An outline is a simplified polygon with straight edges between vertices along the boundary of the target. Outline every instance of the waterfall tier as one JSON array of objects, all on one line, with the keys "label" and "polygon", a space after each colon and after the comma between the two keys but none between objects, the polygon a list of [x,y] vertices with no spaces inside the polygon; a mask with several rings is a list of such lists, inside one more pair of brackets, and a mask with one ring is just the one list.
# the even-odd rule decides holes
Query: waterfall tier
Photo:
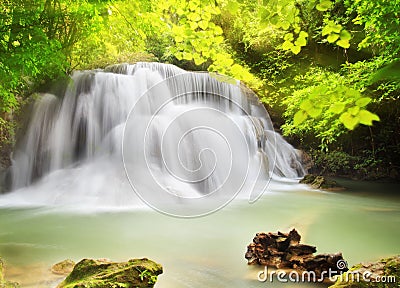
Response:
[{"label": "waterfall tier", "polygon": [[26,203],[47,204],[101,203],[99,205],[128,205],[134,203],[135,193],[146,203],[156,209],[169,214],[185,216],[206,214],[225,205],[241,191],[247,191],[250,201],[255,201],[266,189],[272,177],[298,178],[304,174],[297,151],[274,130],[268,114],[256,96],[237,81],[220,81],[206,73],[187,72],[172,65],[156,63],[138,63],[134,65],[123,64],[111,66],[101,71],[79,71],[74,73],[64,95],[45,94],[36,101],[26,132],[13,155],[12,176],[12,190],[18,190],[9,194]]}]

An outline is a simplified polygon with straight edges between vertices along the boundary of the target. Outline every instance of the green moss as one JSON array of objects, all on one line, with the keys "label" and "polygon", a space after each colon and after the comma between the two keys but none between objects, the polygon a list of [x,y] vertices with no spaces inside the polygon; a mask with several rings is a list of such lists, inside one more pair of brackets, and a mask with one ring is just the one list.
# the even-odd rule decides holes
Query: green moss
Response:
[{"label": "green moss", "polygon": [[[358,264],[354,266],[340,278],[337,281],[334,285],[330,286],[330,288],[391,288],[400,287],[400,256],[395,256],[390,258],[385,259],[372,263],[364,265],[362,264]],[[370,282],[364,281],[362,276],[365,271],[367,271],[380,276],[378,277],[386,276],[386,283],[382,282],[376,282],[372,281]],[[358,273],[360,277],[360,281],[356,281],[353,277],[349,276],[349,273]],[[387,276],[393,277],[393,275],[396,282],[389,282]]]},{"label": "green moss", "polygon": [[73,270],[70,274],[57,288],[71,288],[75,287],[90,288],[106,288],[106,287],[110,288],[153,287],[157,279],[157,276],[162,273],[162,266],[150,260],[145,258],[141,259],[133,259],[126,262],[119,262],[121,263],[89,259],[85,259],[76,264]]}]

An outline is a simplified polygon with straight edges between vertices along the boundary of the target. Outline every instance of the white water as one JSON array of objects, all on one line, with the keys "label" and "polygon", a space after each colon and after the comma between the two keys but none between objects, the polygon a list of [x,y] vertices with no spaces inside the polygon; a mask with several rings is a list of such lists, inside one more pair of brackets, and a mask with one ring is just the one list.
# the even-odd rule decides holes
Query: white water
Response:
[{"label": "white water", "polygon": [[139,63],[135,65],[118,65],[110,67],[103,71],[82,71],[74,73],[65,94],[60,96],[44,94],[35,104],[28,129],[13,156],[12,175],[12,192],[0,198],[0,205],[69,205],[73,207],[116,207],[139,206],[143,203],[134,192],[133,188],[144,202],[156,209],[169,214],[187,216],[206,214],[223,206],[242,192],[251,201],[255,201],[266,190],[271,178],[280,177],[294,179],[304,174],[297,151],[274,131],[268,114],[255,95],[247,90],[238,82],[234,84],[220,82],[206,73],[187,72],[174,66],[156,63]]}]

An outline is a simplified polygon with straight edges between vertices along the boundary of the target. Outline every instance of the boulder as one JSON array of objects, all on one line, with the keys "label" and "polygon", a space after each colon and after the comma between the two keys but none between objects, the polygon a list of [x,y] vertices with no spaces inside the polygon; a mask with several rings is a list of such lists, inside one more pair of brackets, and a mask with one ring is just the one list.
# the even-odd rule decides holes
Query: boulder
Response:
[{"label": "boulder", "polygon": [[376,262],[363,264],[363,263],[358,264],[351,267],[349,271],[345,273],[340,277],[334,285],[330,286],[330,288],[364,288],[375,287],[373,288],[399,287],[400,275],[400,255],[380,260]]},{"label": "boulder", "polygon": [[300,244],[301,237],[297,231],[294,229],[288,233],[284,233],[280,232],[276,233],[257,233],[252,243],[248,245],[245,257],[248,261],[249,265],[255,264],[274,267],[280,269],[295,269],[301,271],[314,271],[318,277],[323,276],[328,278],[329,269],[340,274],[348,270],[345,264],[342,268],[339,264],[346,263],[343,258],[341,253],[331,254],[327,254],[313,255],[317,251],[315,246]]},{"label": "boulder", "polygon": [[76,287],[85,288],[107,288],[111,287],[138,288],[144,288],[153,287],[157,280],[157,276],[163,272],[162,266],[146,258],[141,259],[132,259],[127,262],[112,262],[108,260],[103,260],[83,259],[75,265],[73,271],[68,275],[64,281],[57,286],[57,288],[72,288]]},{"label": "boulder", "polygon": [[55,264],[51,267],[51,270],[53,274],[62,275],[67,275],[71,273],[76,263],[73,261],[69,259],[67,259]]},{"label": "boulder", "polygon": [[308,174],[304,176],[302,180],[300,180],[300,183],[309,185],[314,189],[320,189],[332,191],[337,191],[344,190],[345,188],[341,186],[335,181],[319,175],[319,176],[311,174]]}]

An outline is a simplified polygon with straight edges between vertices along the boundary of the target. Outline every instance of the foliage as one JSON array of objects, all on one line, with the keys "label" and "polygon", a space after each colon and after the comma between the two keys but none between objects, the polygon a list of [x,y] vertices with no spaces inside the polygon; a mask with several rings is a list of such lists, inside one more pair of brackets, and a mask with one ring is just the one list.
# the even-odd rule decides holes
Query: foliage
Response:
[{"label": "foliage", "polygon": [[215,1],[202,1],[198,0],[192,1],[186,1],[168,0],[168,1],[158,1],[157,11],[163,15],[163,20],[168,28],[168,31],[173,40],[173,44],[168,48],[167,53],[171,54],[178,60],[189,61],[193,61],[196,66],[199,66],[212,72],[228,75],[243,81],[253,89],[258,90],[263,83],[258,79],[244,66],[237,62],[228,49],[224,44],[223,30],[216,22],[217,17],[222,13]]}]

